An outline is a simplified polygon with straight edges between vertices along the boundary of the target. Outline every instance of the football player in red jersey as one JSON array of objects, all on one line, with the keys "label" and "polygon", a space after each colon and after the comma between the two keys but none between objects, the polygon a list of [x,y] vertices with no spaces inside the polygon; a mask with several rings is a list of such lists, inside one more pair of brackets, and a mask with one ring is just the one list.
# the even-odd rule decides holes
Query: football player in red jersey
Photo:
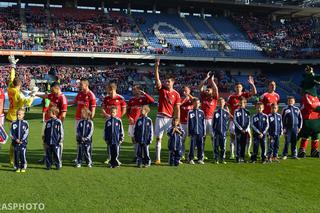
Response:
[{"label": "football player in red jersey", "polygon": [[[229,105],[231,116],[230,114],[231,119],[229,123],[230,139],[230,159],[234,159],[235,141],[235,127],[233,121],[234,111],[239,108],[240,108],[240,102],[242,98],[243,97],[247,99],[248,99],[257,94],[257,91],[255,86],[253,77],[249,75],[248,82],[250,86],[251,87],[250,92],[243,92],[243,85],[240,83],[236,83],[235,86],[235,93],[234,93],[229,96],[227,104]],[[248,154],[250,155],[250,152],[251,136],[248,142],[247,149]]]},{"label": "football player in red jersey", "polygon": [[106,86],[106,90],[107,96],[104,97],[102,104],[102,113],[105,118],[109,118],[111,116],[110,111],[110,110],[112,107],[116,107],[117,109],[117,113],[116,117],[120,118],[121,119],[124,114],[125,116],[126,112],[126,104],[125,100],[122,95],[117,94],[117,85],[114,83],[110,83]]},{"label": "football player in red jersey", "polygon": [[174,78],[170,76],[166,76],[165,80],[165,84],[162,84],[160,78],[159,73],[159,69],[160,59],[157,59],[155,65],[155,80],[156,88],[159,93],[159,97],[158,112],[156,118],[155,125],[156,147],[156,159],[155,164],[160,166],[161,162],[160,158],[161,150],[161,143],[163,134],[170,126],[172,122],[173,117],[180,119],[180,103],[181,105],[180,94],[173,88],[174,82]]},{"label": "football player in red jersey", "polygon": [[127,112],[127,116],[129,121],[129,125],[128,132],[129,136],[131,137],[134,148],[135,154],[135,159],[136,161],[138,144],[135,143],[134,136],[134,132],[135,124],[139,117],[140,117],[142,106],[151,104],[155,102],[153,98],[148,94],[142,90],[140,85],[134,85],[132,89],[133,96],[128,102]]},{"label": "football player in red jersey", "polygon": [[[205,122],[206,134],[210,136],[212,144],[213,146],[212,121],[213,115],[215,111],[219,97],[218,87],[217,86],[214,81],[214,76],[212,72],[208,72],[206,78],[200,83],[199,88],[200,93],[201,109],[204,113],[205,117]],[[205,144],[205,139],[204,137],[203,150],[204,152]],[[204,85],[208,82],[206,89],[205,90]],[[204,155],[204,159],[207,159],[206,155],[205,157]]]},{"label": "football player in red jersey", "polygon": [[279,94],[275,92],[276,88],[276,84],[275,81],[270,81],[268,87],[268,91],[261,95],[260,100],[264,105],[264,109],[263,113],[267,114],[268,116],[271,112],[271,105],[274,104],[278,104],[280,98]]},{"label": "football player in red jersey", "polygon": [[[101,108],[102,114],[106,119],[110,118],[111,116],[111,109],[115,107],[117,108],[117,112],[116,117],[120,119],[126,114],[126,104],[125,100],[122,95],[117,94],[117,85],[114,83],[110,83],[106,86],[106,90],[107,96],[104,97]],[[109,144],[107,148],[108,152],[108,159],[103,163],[108,164],[110,160],[110,158],[111,156],[109,152],[110,151],[109,146]],[[120,162],[117,163],[121,164]]]},{"label": "football player in red jersey", "polygon": [[[43,124],[42,134],[44,134],[44,131],[46,123],[51,117],[50,112],[51,110],[50,109],[54,106],[58,108],[59,109],[59,113],[57,116],[57,118],[61,120],[61,122],[63,122],[66,116],[68,105],[67,99],[63,93],[62,92],[60,86],[60,84],[56,82],[55,82],[50,85],[51,90],[51,93],[49,94],[42,95],[36,94],[36,96],[46,99],[46,98],[50,100],[50,103],[45,115],[45,121]],[[62,160],[63,144],[64,143],[61,143],[60,156]],[[44,159],[40,160],[39,161],[39,162],[43,162]]]},{"label": "football player in red jersey", "polygon": [[181,126],[184,131],[185,134],[183,135],[182,142],[182,155],[181,160],[185,160],[185,143],[188,133],[188,112],[193,109],[193,105],[192,100],[194,98],[191,94],[191,90],[188,86],[184,86],[183,89],[183,93],[184,97],[181,102],[180,111],[180,120]]}]

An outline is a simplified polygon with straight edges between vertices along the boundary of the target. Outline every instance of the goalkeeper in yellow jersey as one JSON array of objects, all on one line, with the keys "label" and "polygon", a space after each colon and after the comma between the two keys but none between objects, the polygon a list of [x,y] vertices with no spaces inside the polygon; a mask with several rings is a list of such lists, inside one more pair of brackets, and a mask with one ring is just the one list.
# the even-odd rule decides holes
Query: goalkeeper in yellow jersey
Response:
[{"label": "goalkeeper in yellow jersey", "polygon": [[[16,63],[20,60],[15,58],[14,56],[9,56],[8,58],[11,65],[10,77],[8,85],[9,110],[6,116],[6,119],[12,122],[13,121],[17,120],[17,110],[26,106],[31,106],[32,103],[34,99],[35,90],[30,94],[30,97],[25,97],[23,93],[21,92],[22,82],[16,74],[15,75]],[[13,148],[11,145],[9,154],[10,160],[10,164],[14,165],[13,164]]]}]

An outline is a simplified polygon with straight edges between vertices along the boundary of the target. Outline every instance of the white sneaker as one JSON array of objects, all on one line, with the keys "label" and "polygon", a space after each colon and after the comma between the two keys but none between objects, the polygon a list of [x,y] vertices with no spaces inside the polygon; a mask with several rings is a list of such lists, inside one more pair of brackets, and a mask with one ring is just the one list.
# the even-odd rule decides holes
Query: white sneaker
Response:
[{"label": "white sneaker", "polygon": [[189,164],[194,165],[195,164],[193,160],[191,160],[190,159]]},{"label": "white sneaker", "polygon": [[81,164],[76,164],[76,168],[80,168],[81,166]]},{"label": "white sneaker", "polygon": [[282,160],[286,160],[287,158],[287,156],[283,156],[282,159]]},{"label": "white sneaker", "polygon": [[202,164],[203,166],[204,162],[205,161],[200,160],[199,159],[198,164]]}]

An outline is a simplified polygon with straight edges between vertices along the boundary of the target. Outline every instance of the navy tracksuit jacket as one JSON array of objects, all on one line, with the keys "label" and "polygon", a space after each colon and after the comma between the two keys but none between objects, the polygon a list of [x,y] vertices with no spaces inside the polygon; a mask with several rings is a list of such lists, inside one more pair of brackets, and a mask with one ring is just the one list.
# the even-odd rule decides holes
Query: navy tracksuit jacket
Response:
[{"label": "navy tracksuit jacket", "polygon": [[136,122],[134,130],[134,138],[136,143],[138,143],[137,158],[137,164],[139,165],[143,164],[146,165],[150,165],[151,161],[149,151],[149,146],[152,142],[153,136],[153,124],[151,118],[145,116],[141,116]]},{"label": "navy tracksuit jacket", "polygon": [[[258,113],[254,115],[253,114],[251,124],[253,131],[253,139],[254,143],[253,150],[253,155],[251,156],[251,160],[254,161],[256,161],[259,148],[260,145],[261,149],[261,157],[262,161],[265,161],[266,157],[266,137],[268,132],[269,126],[269,119],[267,115],[263,113]],[[263,134],[263,136],[261,139],[258,135]]]},{"label": "navy tracksuit jacket", "polygon": [[189,161],[194,159],[194,151],[195,145],[197,146],[198,156],[198,160],[203,160],[204,152],[203,154],[203,149],[204,137],[206,134],[205,120],[205,116],[203,111],[199,109],[193,109],[188,112],[188,133],[191,137],[190,147],[189,156]]},{"label": "navy tracksuit jacket", "polygon": [[[228,111],[224,109],[219,107],[215,112],[213,116],[213,120],[212,124],[214,137],[214,156],[215,160],[219,160],[219,157],[221,160],[225,159],[226,145],[226,136],[228,129],[228,127],[230,116]],[[220,151],[219,153],[219,149],[220,147]]]},{"label": "navy tracksuit jacket", "polygon": [[92,150],[91,148],[92,144],[92,137],[94,130],[94,125],[92,120],[87,120],[81,119],[78,123],[77,128],[77,132],[76,137],[78,144],[78,148],[77,163],[80,164],[82,163],[82,159],[85,158],[86,163],[89,165],[93,164],[92,163],[92,158],[91,154]]},{"label": "navy tracksuit jacket", "polygon": [[110,156],[111,156],[110,163],[111,167],[115,167],[120,165],[118,160],[119,154],[120,144],[124,139],[124,132],[122,122],[119,118],[115,117],[111,117],[107,119],[106,119],[105,123],[104,132],[104,139],[108,145],[109,146]]},{"label": "navy tracksuit jacket", "polygon": [[49,170],[50,169],[53,163],[52,157],[53,159],[54,157],[55,164],[57,169],[60,169],[62,165],[61,164],[61,147],[60,143],[64,142],[63,141],[64,135],[63,123],[62,125],[62,121],[56,118],[51,118],[51,119],[47,121],[45,125],[44,136],[44,142],[46,146],[46,166]]},{"label": "navy tracksuit jacket", "polygon": [[[245,149],[247,141],[249,137],[250,117],[250,113],[247,109],[241,108],[235,110],[234,115],[233,121],[234,121],[236,137],[237,147],[237,161],[242,160],[245,158]],[[245,133],[241,132],[244,131],[245,131]]]},{"label": "navy tracksuit jacket", "polygon": [[182,150],[182,144],[183,136],[185,133],[181,126],[180,124],[179,126],[175,127],[182,133],[180,134],[177,132],[173,132],[174,127],[172,126],[167,129],[167,134],[169,138],[168,145],[169,153],[169,164],[172,165],[178,166],[180,161]]},{"label": "navy tracksuit jacket", "polygon": [[272,157],[277,157],[280,143],[280,136],[282,135],[283,131],[282,117],[281,116],[279,113],[272,113],[268,115],[269,121],[269,129],[268,131],[270,140],[269,143],[269,149],[267,154],[269,158]]},{"label": "navy tracksuit jacket", "polygon": [[[29,125],[27,121],[23,120],[16,120],[11,123],[10,133],[12,140],[12,144],[14,147],[14,165],[15,169],[26,169],[27,165],[26,156],[26,152],[28,140],[29,130]],[[20,144],[15,141],[20,140],[21,144]],[[19,162],[21,162],[21,165],[19,165]]]},{"label": "navy tracksuit jacket", "polygon": [[291,144],[291,147],[292,157],[296,157],[297,155],[297,151],[296,146],[298,138],[298,129],[302,128],[303,121],[300,109],[298,107],[294,106],[288,106],[283,109],[282,114],[283,127],[286,131],[285,136],[285,144],[283,152],[283,156],[287,156],[288,152],[289,144]]}]

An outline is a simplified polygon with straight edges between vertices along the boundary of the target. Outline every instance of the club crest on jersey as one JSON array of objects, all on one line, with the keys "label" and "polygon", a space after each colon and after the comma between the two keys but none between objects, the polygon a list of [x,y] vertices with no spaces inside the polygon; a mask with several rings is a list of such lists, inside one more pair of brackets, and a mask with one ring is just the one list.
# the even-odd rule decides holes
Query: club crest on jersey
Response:
[{"label": "club crest on jersey", "polygon": [[108,128],[110,125],[111,127],[111,122],[109,120],[107,123]]},{"label": "club crest on jersey", "polygon": [[273,122],[275,119],[272,117],[270,117],[270,122]]},{"label": "club crest on jersey", "polygon": [[47,128],[51,128],[51,123],[48,123],[47,126]]},{"label": "club crest on jersey", "polygon": [[138,121],[138,126],[141,126],[142,124],[142,122],[140,121]]},{"label": "club crest on jersey", "polygon": [[255,122],[260,120],[258,119],[260,118],[255,117],[254,120]]},{"label": "club crest on jersey", "polygon": [[220,114],[218,113],[216,113],[215,117],[218,118],[220,117]]},{"label": "club crest on jersey", "polygon": [[190,118],[196,117],[195,116],[195,114],[194,113],[190,113]]},{"label": "club crest on jersey", "polygon": [[17,125],[15,124],[13,124],[13,129],[16,129],[17,127]]}]

